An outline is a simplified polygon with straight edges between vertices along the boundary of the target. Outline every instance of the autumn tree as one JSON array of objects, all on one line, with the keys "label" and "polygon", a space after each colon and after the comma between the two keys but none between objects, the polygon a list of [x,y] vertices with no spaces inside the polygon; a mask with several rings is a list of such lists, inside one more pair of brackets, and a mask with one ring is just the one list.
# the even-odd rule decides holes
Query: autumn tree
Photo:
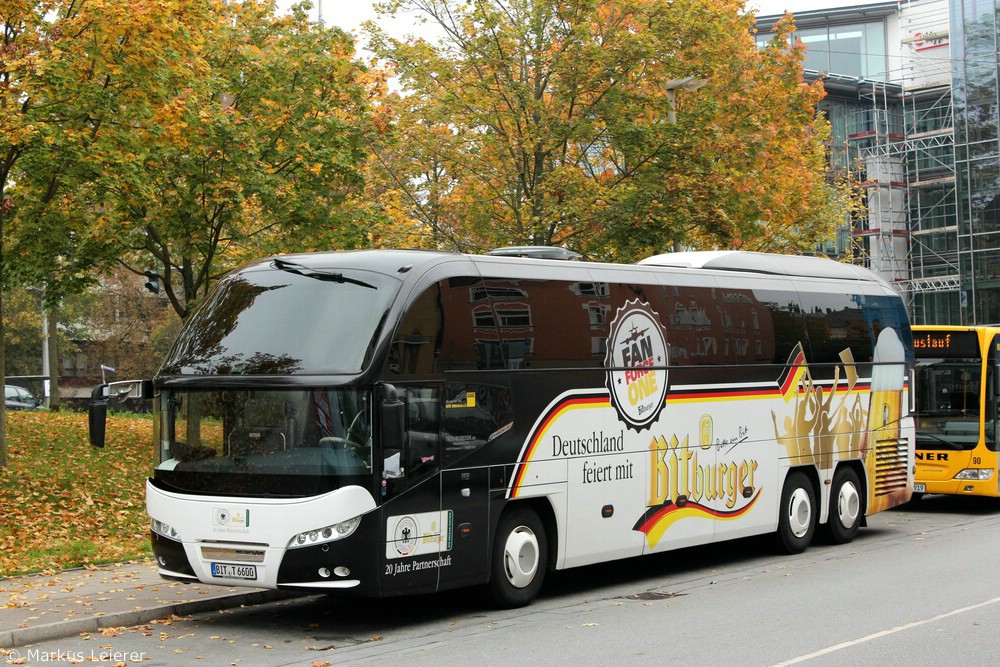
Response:
[{"label": "autumn tree", "polygon": [[324,247],[355,247],[366,240],[364,222],[350,204],[361,183],[357,167],[363,160],[368,99],[364,70],[355,58],[352,39],[341,30],[309,23],[303,8],[288,16],[275,17],[272,4],[226,3],[213,27],[206,71],[199,78],[180,82],[170,100],[155,110],[148,122],[128,136],[121,135],[117,153],[126,157],[125,168],[106,168],[95,185],[104,212],[96,221],[101,234],[149,259],[150,265],[129,264],[134,271],[153,269],[160,275],[163,292],[178,315],[184,317],[220,274],[246,258],[274,252]]},{"label": "autumn tree", "polygon": [[[98,204],[87,184],[106,165],[124,162],[101,148],[106,133],[129,133],[149,117],[172,78],[193,79],[199,72],[203,27],[214,14],[215,3],[208,0],[179,0],[174,3],[52,0],[10,0],[0,9],[3,37],[0,54],[0,285],[43,285],[50,303],[83,286],[96,258],[88,249],[106,247],[88,225]],[[6,464],[3,409],[0,405],[0,468]],[[0,373],[3,368],[3,329],[0,325]]]},{"label": "autumn tree", "polygon": [[[828,233],[833,213],[825,208],[823,148],[826,126],[813,112],[823,88],[802,83],[801,51],[788,43],[787,28],[767,50],[757,50],[742,1],[675,0],[493,0],[466,4],[450,0],[389,0],[382,11],[423,17],[430,26],[428,39],[394,38],[369,23],[373,51],[397,69],[401,89],[391,101],[398,141],[379,152],[380,163],[403,194],[404,214],[431,230],[437,243],[469,251],[507,244],[569,245],[589,256],[627,260],[681,243],[703,248],[722,247],[786,250],[805,247]],[[698,92],[676,91],[677,81],[705,81]]]},{"label": "autumn tree", "polygon": [[844,199],[844,189],[827,181],[826,144],[829,138],[829,124],[815,110],[824,93],[821,82],[805,83],[802,76],[803,44],[790,39],[794,26],[789,18],[779,23],[769,45],[759,50],[751,36],[753,21],[748,15],[729,13],[729,24],[722,34],[731,38],[698,43],[691,56],[699,61],[708,82],[677,122],[685,130],[670,141],[671,150],[655,155],[647,171],[627,185],[608,237],[628,258],[668,251],[668,238],[698,249],[735,249],[778,252],[812,252],[820,242],[831,238],[837,225],[845,219],[849,205]]},{"label": "autumn tree", "polygon": [[[7,375],[39,376],[42,370],[41,360],[45,343],[45,325],[43,319],[46,315],[42,295],[36,290],[32,289],[14,288],[3,295],[5,307],[4,322],[6,351],[5,356]],[[72,327],[64,327],[48,333],[59,338],[58,350],[71,354],[76,350],[72,339],[77,331]],[[58,363],[55,359],[50,363]]]}]

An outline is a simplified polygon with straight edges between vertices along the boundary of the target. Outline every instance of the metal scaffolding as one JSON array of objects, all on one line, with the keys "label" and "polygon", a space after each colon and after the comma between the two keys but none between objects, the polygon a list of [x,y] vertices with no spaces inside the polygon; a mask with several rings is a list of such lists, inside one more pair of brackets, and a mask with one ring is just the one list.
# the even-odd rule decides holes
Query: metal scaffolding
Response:
[{"label": "metal scaffolding", "polygon": [[937,56],[948,44],[948,30],[921,31],[920,26],[940,21],[941,3],[926,3],[923,11],[900,14],[901,33],[916,36],[901,40],[900,70],[892,78],[902,83],[863,82],[859,90],[863,105],[848,121],[848,145],[852,174],[865,202],[864,212],[854,220],[853,232],[856,260],[877,272],[897,286],[909,302],[917,322],[923,320],[921,309],[925,299],[917,297],[930,293],[960,291],[954,137],[950,77],[947,61]]}]

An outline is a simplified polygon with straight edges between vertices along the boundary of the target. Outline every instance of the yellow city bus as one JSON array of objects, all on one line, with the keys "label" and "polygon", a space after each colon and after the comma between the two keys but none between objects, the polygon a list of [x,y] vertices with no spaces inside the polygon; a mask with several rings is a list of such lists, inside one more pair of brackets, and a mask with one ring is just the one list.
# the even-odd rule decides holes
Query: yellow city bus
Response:
[{"label": "yellow city bus", "polygon": [[915,397],[917,425],[914,486],[914,497],[918,498],[925,493],[1000,497],[996,429],[998,348],[1000,344],[1000,326],[913,326],[914,350],[917,364]]}]

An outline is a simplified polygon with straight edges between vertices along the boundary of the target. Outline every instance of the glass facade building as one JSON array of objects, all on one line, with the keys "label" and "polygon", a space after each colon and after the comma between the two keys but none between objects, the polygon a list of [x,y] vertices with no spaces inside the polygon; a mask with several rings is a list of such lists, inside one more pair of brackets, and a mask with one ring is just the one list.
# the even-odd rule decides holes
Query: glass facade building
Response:
[{"label": "glass facade building", "polygon": [[951,0],[952,87],[955,124],[955,167],[958,208],[958,244],[962,295],[961,324],[1000,323],[1000,97],[998,92],[1000,5],[996,0]]},{"label": "glass facade building", "polygon": [[[914,324],[1000,324],[1000,96],[1000,0],[902,0],[796,13],[797,38],[807,45],[806,78],[821,77],[828,94],[818,107],[831,123],[830,169],[850,172],[860,187],[868,209],[847,224],[835,241],[820,250],[834,255],[851,248],[853,259],[881,273],[905,295]],[[767,41],[770,28],[780,16],[758,17],[758,44]]]}]

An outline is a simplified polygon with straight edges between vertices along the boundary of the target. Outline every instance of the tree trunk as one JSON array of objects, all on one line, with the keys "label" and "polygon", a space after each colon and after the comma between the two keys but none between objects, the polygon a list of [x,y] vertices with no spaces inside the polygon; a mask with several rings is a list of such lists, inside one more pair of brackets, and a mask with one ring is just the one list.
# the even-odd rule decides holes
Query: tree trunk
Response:
[{"label": "tree trunk", "polygon": [[[4,204],[2,183],[0,185],[0,381],[5,385],[6,378],[5,373],[5,347],[4,338],[2,284],[3,260],[3,231],[4,213],[2,208]],[[6,419],[6,407],[4,402],[0,407],[0,470],[6,468],[7,464]]]}]

